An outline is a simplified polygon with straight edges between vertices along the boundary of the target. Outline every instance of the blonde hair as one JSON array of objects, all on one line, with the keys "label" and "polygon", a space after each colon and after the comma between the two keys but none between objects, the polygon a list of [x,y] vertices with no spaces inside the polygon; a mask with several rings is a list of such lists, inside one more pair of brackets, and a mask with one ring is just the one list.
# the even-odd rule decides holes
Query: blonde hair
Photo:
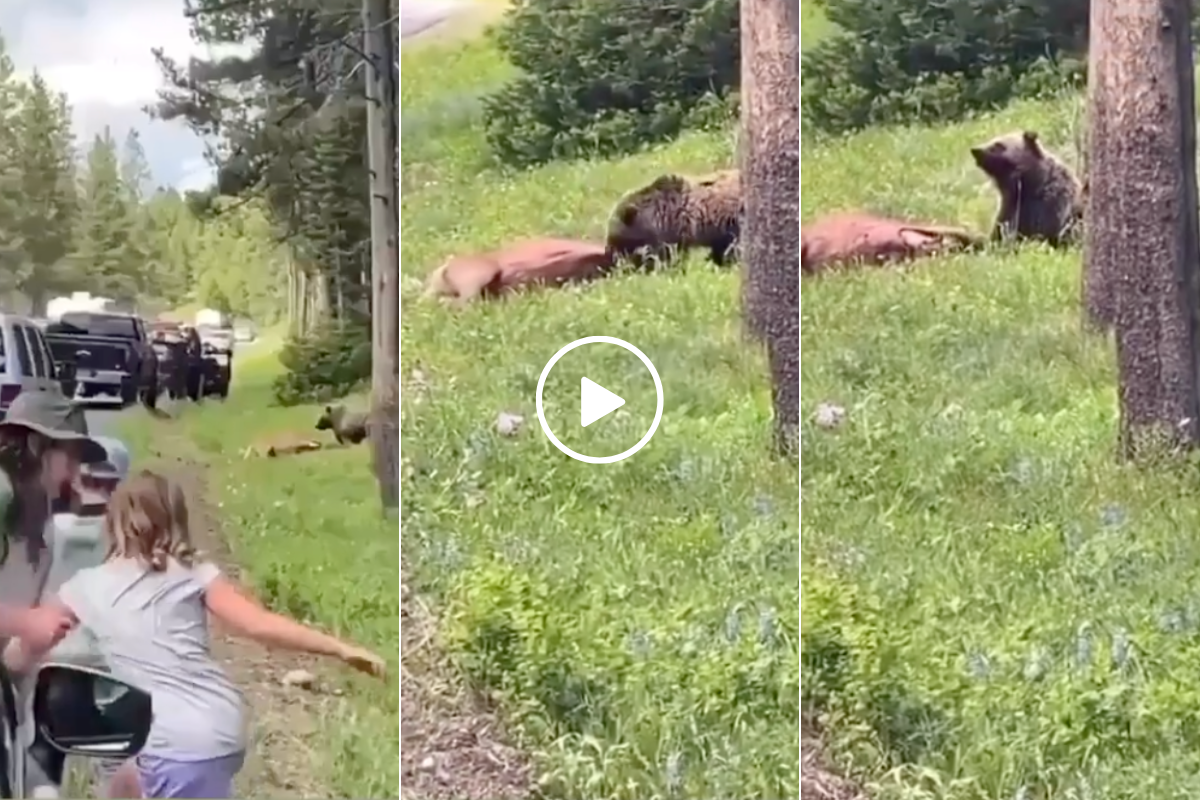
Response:
[{"label": "blonde hair", "polygon": [[119,484],[109,501],[105,521],[105,529],[109,542],[107,558],[120,557],[136,558],[146,563],[152,571],[165,571],[171,558],[188,567],[192,566],[198,555],[191,542],[187,501],[182,488],[159,474],[144,470]]}]

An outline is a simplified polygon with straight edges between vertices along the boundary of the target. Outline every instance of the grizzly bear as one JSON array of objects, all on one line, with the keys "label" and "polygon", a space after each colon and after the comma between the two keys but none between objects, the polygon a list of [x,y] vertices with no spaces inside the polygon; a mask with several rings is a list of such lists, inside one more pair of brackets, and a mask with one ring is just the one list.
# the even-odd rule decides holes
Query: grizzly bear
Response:
[{"label": "grizzly bear", "polygon": [[993,182],[1000,195],[1000,204],[992,232],[993,242],[1011,238],[1044,241],[1056,247],[1070,244],[1077,241],[1082,232],[1084,197],[1081,183],[1070,168],[1040,144],[1037,132],[1024,131],[1002,135],[980,146],[971,148],[971,153],[977,165]]},{"label": "grizzly bear", "polygon": [[350,412],[344,405],[327,406],[324,412],[319,418],[315,426],[316,430],[331,430],[338,444],[358,444],[368,437],[369,429],[369,422],[367,414],[362,412]]},{"label": "grizzly bear", "polygon": [[708,248],[712,263],[723,267],[735,254],[743,208],[739,169],[730,169],[699,178],[674,174],[662,175],[649,184],[626,195],[618,203],[611,216],[607,238],[608,250],[616,257],[626,258],[638,266],[645,266],[648,258],[666,261],[677,251],[693,248]]},{"label": "grizzly bear", "polygon": [[519,242],[504,248],[486,253],[452,257],[430,274],[426,282],[425,296],[447,299],[458,306],[478,298],[495,298],[523,287],[538,286],[559,286],[571,282],[583,282],[601,277],[611,270],[614,260],[605,247],[595,243],[562,239],[538,239]]},{"label": "grizzly bear", "polygon": [[803,274],[816,274],[837,266],[892,263],[976,247],[983,244],[984,238],[964,229],[895,220],[861,212],[843,212],[822,217],[801,227],[801,268]]}]

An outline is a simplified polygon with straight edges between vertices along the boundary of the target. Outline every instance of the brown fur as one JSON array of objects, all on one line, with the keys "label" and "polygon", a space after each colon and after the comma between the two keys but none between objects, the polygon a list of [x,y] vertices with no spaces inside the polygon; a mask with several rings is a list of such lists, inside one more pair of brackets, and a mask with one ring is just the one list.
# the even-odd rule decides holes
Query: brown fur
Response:
[{"label": "brown fur", "polygon": [[662,175],[646,186],[629,193],[619,201],[611,216],[607,237],[608,247],[615,257],[624,257],[641,266],[647,257],[666,261],[674,251],[707,247],[712,263],[722,267],[734,255],[743,207],[739,169],[730,169],[695,178],[672,174]]},{"label": "brown fur", "polygon": [[997,241],[1009,238],[1045,241],[1053,246],[1069,245],[1080,237],[1083,218],[1084,195],[1082,185],[1072,170],[1040,144],[1037,132],[1025,131],[1003,135],[970,150],[977,165],[992,181],[1000,195],[1001,202],[993,228],[992,239]]},{"label": "brown fur", "polygon": [[983,238],[964,229],[891,219],[860,212],[843,212],[822,217],[801,227],[801,266],[803,274],[816,274],[836,266],[893,263],[974,247],[983,243]]},{"label": "brown fur", "polygon": [[460,305],[479,298],[495,298],[525,287],[540,286],[560,286],[567,283],[593,280],[606,274],[613,265],[613,259],[602,245],[581,241],[549,238],[523,241],[491,252],[452,257],[433,272],[426,281],[425,296],[445,299]]},{"label": "brown fur", "polygon": [[363,412],[351,412],[344,405],[327,406],[324,412],[318,420],[315,426],[316,430],[331,430],[338,444],[359,444],[369,436],[369,422],[368,415]]}]

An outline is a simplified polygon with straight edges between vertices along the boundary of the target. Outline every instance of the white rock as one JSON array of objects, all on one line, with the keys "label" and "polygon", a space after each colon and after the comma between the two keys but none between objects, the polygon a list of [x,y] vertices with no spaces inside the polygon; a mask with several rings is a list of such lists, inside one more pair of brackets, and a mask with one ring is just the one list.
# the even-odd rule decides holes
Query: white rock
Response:
[{"label": "white rock", "polygon": [[317,678],[312,673],[302,669],[295,669],[286,673],[281,680],[281,683],[286,686],[295,686],[306,689],[312,689],[316,686]]},{"label": "white rock", "polygon": [[525,421],[523,416],[517,414],[506,412],[501,412],[497,417],[495,423],[495,428],[498,433],[505,436],[511,436],[519,432]]},{"label": "white rock", "polygon": [[816,424],[823,429],[832,429],[840,426],[845,420],[847,412],[845,408],[831,403],[820,403],[817,408],[814,417]]}]

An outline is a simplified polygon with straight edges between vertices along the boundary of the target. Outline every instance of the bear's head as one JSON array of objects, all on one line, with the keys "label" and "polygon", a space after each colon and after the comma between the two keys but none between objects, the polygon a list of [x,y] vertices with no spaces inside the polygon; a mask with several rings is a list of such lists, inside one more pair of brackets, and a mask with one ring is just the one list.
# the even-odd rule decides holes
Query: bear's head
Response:
[{"label": "bear's head", "polygon": [[614,258],[624,258],[639,266],[645,266],[649,260],[666,258],[672,245],[677,244],[683,221],[679,216],[686,204],[687,180],[677,175],[663,175],[648,185],[628,194],[617,204],[609,223],[606,244],[609,255]]},{"label": "bear's head", "polygon": [[970,150],[977,166],[986,174],[998,182],[1005,183],[1018,178],[1032,169],[1045,159],[1045,154],[1040,145],[1037,133],[1032,131],[1022,131],[1002,135]]}]

